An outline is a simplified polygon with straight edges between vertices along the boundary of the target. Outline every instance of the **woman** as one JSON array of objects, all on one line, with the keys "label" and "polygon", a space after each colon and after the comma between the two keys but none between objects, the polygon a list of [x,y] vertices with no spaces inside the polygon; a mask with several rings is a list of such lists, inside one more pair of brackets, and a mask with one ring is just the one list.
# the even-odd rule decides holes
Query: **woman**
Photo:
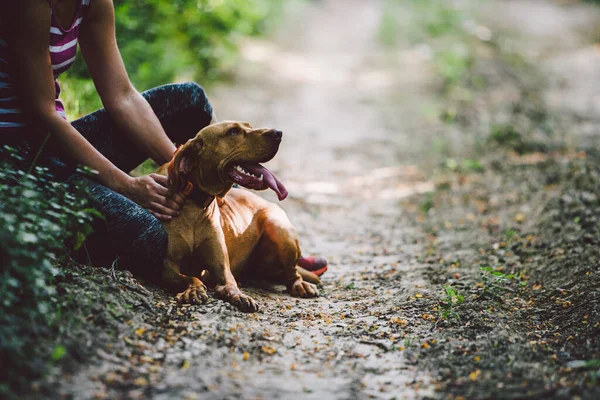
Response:
[{"label": "woman", "polygon": [[[181,144],[211,122],[212,110],[203,90],[196,84],[168,85],[140,94],[132,87],[116,44],[113,0],[19,0],[19,2],[3,2],[0,11],[0,144],[11,144],[30,156],[42,148],[40,163],[48,166],[65,164],[71,166],[81,164],[99,172],[94,180],[75,175],[70,175],[69,180],[82,180],[89,188],[93,204],[107,219],[88,240],[88,249],[96,249],[108,259],[120,257],[123,266],[155,271],[161,267],[167,248],[167,235],[159,220],[175,218],[185,201],[180,193],[170,196],[166,187],[166,178],[155,174],[133,178],[126,173],[150,156],[158,165],[169,161],[175,150],[174,142]],[[66,122],[63,106],[59,98],[60,88],[56,78],[73,63],[78,43],[103,104],[105,108],[71,123]]]}]

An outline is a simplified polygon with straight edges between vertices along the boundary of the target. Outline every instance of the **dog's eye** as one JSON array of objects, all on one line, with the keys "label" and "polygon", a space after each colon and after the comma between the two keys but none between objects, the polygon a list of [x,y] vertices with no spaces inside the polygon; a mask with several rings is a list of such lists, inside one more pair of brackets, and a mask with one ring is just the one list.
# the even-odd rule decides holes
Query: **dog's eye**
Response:
[{"label": "dog's eye", "polygon": [[241,130],[239,128],[235,127],[229,129],[226,134],[228,136],[235,136],[241,134]]}]

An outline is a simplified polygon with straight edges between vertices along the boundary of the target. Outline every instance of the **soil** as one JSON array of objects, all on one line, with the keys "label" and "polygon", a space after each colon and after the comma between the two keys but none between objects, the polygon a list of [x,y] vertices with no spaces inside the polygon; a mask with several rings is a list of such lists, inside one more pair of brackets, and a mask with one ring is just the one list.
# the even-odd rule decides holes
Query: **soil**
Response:
[{"label": "soil", "polygon": [[[247,315],[212,297],[206,305],[178,306],[167,292],[136,281],[129,273],[73,265],[60,284],[60,290],[73,297],[86,293],[79,322],[63,340],[69,354],[32,388],[32,395],[69,398],[244,399],[483,398],[598,398],[600,394],[600,272],[599,263],[600,167],[597,146],[600,126],[599,7],[576,1],[514,1],[458,2],[473,33],[465,42],[473,55],[470,69],[459,85],[448,88],[435,68],[435,54],[444,44],[435,39],[416,42],[402,39],[390,46],[382,44],[380,28],[387,2],[322,0],[292,4],[278,33],[268,38],[246,42],[232,82],[211,88],[209,95],[220,119],[248,120],[254,126],[273,126],[285,132],[280,152],[269,165],[291,193],[282,205],[298,229],[304,254],[326,257],[330,263],[317,299],[294,299],[281,287],[259,282],[245,283],[242,288],[259,302],[261,311]],[[484,80],[485,86],[474,85],[474,76]]]}]

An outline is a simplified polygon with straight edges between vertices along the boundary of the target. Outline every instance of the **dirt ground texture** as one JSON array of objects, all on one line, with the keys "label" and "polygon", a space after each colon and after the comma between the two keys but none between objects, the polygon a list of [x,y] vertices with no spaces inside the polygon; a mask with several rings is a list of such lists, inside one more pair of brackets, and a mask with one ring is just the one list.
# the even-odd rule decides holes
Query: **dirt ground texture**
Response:
[{"label": "dirt ground texture", "polygon": [[600,169],[598,149],[600,118],[600,8],[580,1],[502,0],[445,2],[451,27],[441,32],[432,24],[421,37],[408,35],[410,23],[425,21],[412,1],[317,0],[293,3],[275,36],[245,43],[233,81],[210,89],[209,95],[220,119],[246,120],[255,126],[273,126],[285,132],[280,152],[269,165],[291,193],[282,205],[298,229],[304,254],[325,256],[330,262],[318,299],[294,299],[283,288],[259,282],[244,283],[242,288],[260,303],[260,312],[247,315],[212,297],[206,305],[177,306],[169,294],[150,286],[141,286],[129,273],[78,266],[66,274],[59,287],[67,297],[90,291],[78,312],[84,316],[65,340],[68,353],[45,380],[32,386],[33,395],[74,398],[298,399],[527,398],[598,398],[600,394],[600,274],[599,261]]}]

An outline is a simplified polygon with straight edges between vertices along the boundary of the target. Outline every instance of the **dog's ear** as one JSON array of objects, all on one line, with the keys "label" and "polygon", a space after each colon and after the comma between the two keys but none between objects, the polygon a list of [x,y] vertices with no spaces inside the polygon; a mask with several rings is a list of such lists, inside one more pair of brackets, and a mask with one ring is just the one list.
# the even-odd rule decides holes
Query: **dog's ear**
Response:
[{"label": "dog's ear", "polygon": [[168,185],[169,190],[173,193],[179,192],[185,188],[188,180],[186,176],[197,167],[200,161],[199,158],[203,145],[203,140],[199,138],[190,141],[180,148],[178,152],[175,155],[174,159],[169,167],[168,178],[169,178]]}]

